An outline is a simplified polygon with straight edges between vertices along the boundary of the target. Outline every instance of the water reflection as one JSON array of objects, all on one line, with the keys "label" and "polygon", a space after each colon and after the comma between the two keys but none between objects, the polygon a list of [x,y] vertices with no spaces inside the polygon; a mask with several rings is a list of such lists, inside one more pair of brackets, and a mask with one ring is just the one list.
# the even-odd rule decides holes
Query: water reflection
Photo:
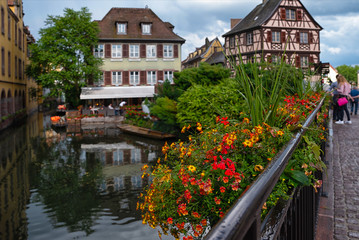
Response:
[{"label": "water reflection", "polygon": [[121,134],[118,129],[88,129],[74,134],[64,131],[55,131],[50,129],[45,117],[36,114],[25,124],[13,129],[9,129],[0,136],[0,157],[1,161],[0,180],[0,239],[72,239],[76,238],[93,239],[105,238],[110,239],[158,239],[157,230],[152,229],[142,223],[140,212],[136,210],[137,199],[143,188],[151,181],[147,178],[141,179],[142,173],[140,169],[145,164],[155,162],[159,156],[163,142],[155,141]]}]

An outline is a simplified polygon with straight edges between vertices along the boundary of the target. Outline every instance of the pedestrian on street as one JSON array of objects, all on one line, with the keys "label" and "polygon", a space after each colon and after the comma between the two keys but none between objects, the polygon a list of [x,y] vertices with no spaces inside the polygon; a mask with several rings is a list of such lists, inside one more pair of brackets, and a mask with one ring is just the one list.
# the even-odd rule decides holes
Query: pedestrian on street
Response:
[{"label": "pedestrian on street", "polygon": [[354,100],[350,102],[351,108],[351,114],[352,116],[354,111],[355,115],[357,115],[358,109],[359,93],[359,91],[358,87],[354,86],[353,87],[350,93],[351,96]]},{"label": "pedestrian on street", "polygon": [[[336,76],[338,84],[337,90],[339,94],[339,98],[345,97],[348,101],[353,99],[352,98],[350,95],[351,87],[351,86],[347,81],[343,75],[339,74]],[[334,123],[339,124],[345,124],[343,123],[351,124],[350,116],[348,108],[348,103],[345,104],[339,107],[339,120]],[[343,122],[344,116],[344,112],[346,113],[347,117],[347,121]]]},{"label": "pedestrian on street", "polygon": [[337,102],[338,98],[339,95],[337,90],[338,84],[338,82],[336,81],[334,82],[332,82],[329,89],[327,90],[330,92],[332,92],[332,101],[333,117],[334,121],[338,121],[339,119],[339,107]]}]

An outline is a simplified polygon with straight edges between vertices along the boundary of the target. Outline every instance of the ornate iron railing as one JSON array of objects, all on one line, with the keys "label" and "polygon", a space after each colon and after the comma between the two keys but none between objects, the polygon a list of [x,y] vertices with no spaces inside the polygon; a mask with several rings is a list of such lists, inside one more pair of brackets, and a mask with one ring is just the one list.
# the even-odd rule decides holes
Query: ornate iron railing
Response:
[{"label": "ornate iron railing", "polygon": [[244,194],[237,201],[226,214],[211,230],[205,238],[206,240],[243,239],[247,240],[270,239],[283,239],[287,240],[294,239],[301,239],[305,240],[314,239],[316,212],[319,194],[316,194],[313,187],[301,187],[294,190],[290,199],[285,202],[281,202],[272,210],[267,218],[262,223],[261,218],[261,210],[263,206],[285,168],[293,153],[299,144],[308,127],[316,120],[317,114],[322,108],[325,98],[324,97],[313,112],[309,116],[298,133],[293,137],[265,170]]}]

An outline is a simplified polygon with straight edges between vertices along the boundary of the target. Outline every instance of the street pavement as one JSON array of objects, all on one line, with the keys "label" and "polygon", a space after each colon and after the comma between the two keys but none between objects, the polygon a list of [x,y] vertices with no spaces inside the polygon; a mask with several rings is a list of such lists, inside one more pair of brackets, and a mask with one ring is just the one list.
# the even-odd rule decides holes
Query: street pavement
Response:
[{"label": "street pavement", "polygon": [[359,115],[351,115],[352,125],[346,124],[343,125],[335,124],[331,117],[329,123],[329,135],[326,148],[326,153],[327,172],[324,176],[322,191],[322,195],[320,201],[316,235],[316,240],[359,240],[359,149]]}]

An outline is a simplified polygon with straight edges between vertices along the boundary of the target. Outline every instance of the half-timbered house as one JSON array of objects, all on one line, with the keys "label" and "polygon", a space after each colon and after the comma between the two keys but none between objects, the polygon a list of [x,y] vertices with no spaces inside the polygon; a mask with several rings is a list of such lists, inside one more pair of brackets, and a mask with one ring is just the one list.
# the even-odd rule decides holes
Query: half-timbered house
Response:
[{"label": "half-timbered house", "polygon": [[281,57],[288,63],[292,64],[299,68],[312,68],[320,63],[320,32],[322,28],[309,13],[300,0],[263,0],[263,2],[257,6],[244,18],[231,28],[231,30],[223,35],[225,39],[225,51],[227,56],[231,56],[238,64],[240,60],[239,56],[241,55],[244,63],[257,59],[257,61],[263,60],[270,62],[276,62],[280,61]]}]

